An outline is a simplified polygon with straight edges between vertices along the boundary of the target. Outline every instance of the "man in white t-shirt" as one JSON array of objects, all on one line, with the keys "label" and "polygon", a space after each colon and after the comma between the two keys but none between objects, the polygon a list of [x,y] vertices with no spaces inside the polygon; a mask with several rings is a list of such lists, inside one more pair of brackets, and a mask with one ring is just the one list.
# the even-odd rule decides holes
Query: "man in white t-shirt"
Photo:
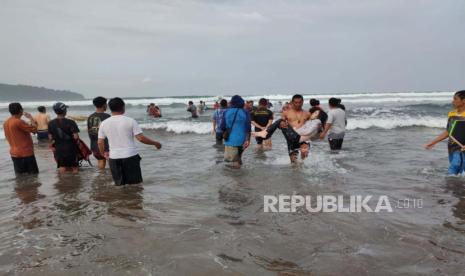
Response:
[{"label": "man in white t-shirt", "polygon": [[109,148],[109,165],[115,185],[135,184],[143,182],[140,164],[141,158],[138,153],[137,148],[135,144],[134,137],[141,142],[148,145],[154,145],[157,149],[161,149],[161,144],[144,136],[142,131],[138,124],[134,119],[124,116],[125,110],[125,102],[120,98],[114,98],[109,101],[109,107],[113,116],[101,122],[98,134],[98,144],[100,152],[103,156],[105,149],[105,138],[108,138]]},{"label": "man in white t-shirt", "polygon": [[329,104],[328,118],[325,125],[324,130],[320,135],[320,139],[324,139],[327,133],[328,135],[328,140],[331,150],[340,150],[342,146],[346,128],[346,116],[345,107],[341,103],[341,99],[335,98],[330,98],[328,102]]}]

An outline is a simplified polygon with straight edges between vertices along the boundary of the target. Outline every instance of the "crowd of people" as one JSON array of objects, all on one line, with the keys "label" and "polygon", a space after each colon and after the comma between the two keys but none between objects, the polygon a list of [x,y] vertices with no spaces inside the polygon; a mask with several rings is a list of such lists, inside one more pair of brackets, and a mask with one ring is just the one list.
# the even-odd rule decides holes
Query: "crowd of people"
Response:
[{"label": "crowd of people", "polygon": [[[135,141],[161,148],[161,144],[145,136],[135,119],[125,116],[125,102],[117,97],[108,101],[103,97],[97,97],[92,100],[96,111],[87,117],[87,130],[90,142],[90,150],[79,137],[80,130],[76,122],[67,116],[68,106],[61,102],[54,103],[53,108],[56,118],[51,119],[44,106],[38,106],[38,113],[35,117],[24,111],[20,103],[9,103],[9,110],[11,117],[6,120],[3,126],[6,138],[10,146],[10,153],[16,174],[38,174],[38,168],[31,134],[37,134],[38,141],[49,141],[59,172],[63,173],[69,171],[75,173],[79,171],[80,161],[85,160],[92,154],[98,162],[98,168],[102,170],[109,166],[115,185],[133,184],[142,182],[140,160]],[[272,149],[271,137],[277,129],[281,130],[287,142],[291,162],[296,162],[299,152],[302,159],[307,157],[310,147],[309,141],[327,136],[331,149],[340,149],[344,137],[346,121],[345,109],[339,98],[330,98],[327,114],[320,106],[317,99],[310,100],[311,107],[309,111],[303,110],[304,98],[300,95],[294,95],[287,108],[283,107],[280,119],[274,121],[274,114],[270,109],[273,105],[265,98],[260,99],[256,107],[253,101],[245,101],[240,95],[234,95],[229,102],[224,98],[213,108],[212,119],[213,123],[212,130],[217,146],[224,146],[224,161],[233,166],[240,167],[242,163],[242,154],[250,145],[251,137],[255,138],[258,149]],[[198,107],[190,100],[187,110],[194,119],[206,110],[206,102],[201,102]],[[146,109],[148,116],[161,117],[161,109],[152,102]],[[23,115],[30,123],[21,119]],[[108,106],[111,114],[106,113]]]}]

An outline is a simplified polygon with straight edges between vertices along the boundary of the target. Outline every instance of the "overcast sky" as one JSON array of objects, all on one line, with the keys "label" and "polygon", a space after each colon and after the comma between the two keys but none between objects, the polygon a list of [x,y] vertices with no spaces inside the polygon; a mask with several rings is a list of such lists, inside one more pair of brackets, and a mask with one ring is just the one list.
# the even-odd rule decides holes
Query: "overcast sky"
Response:
[{"label": "overcast sky", "polygon": [[111,1],[89,0],[64,1],[60,0],[0,0],[0,83],[36,85],[79,92],[88,97],[99,95],[116,96],[218,95],[235,93],[248,94],[362,92],[447,91],[465,88],[465,0],[437,0],[287,0],[237,1],[221,0],[115,0]]}]

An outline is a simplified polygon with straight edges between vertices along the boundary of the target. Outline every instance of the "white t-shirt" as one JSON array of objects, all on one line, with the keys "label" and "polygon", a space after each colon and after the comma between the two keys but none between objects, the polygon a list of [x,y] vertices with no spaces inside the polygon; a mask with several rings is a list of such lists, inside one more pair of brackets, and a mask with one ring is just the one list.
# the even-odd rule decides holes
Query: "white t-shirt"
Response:
[{"label": "white t-shirt", "polygon": [[332,124],[332,125],[328,133],[331,134],[342,134],[344,133],[346,129],[346,125],[345,123],[346,119],[346,115],[345,111],[340,108],[333,108],[328,111],[328,118],[326,123],[328,123]]},{"label": "white t-shirt", "polygon": [[321,127],[321,120],[317,119],[313,120],[309,120],[304,123],[300,128],[294,130],[300,135],[303,136],[313,136],[318,133],[318,132]]},{"label": "white t-shirt", "polygon": [[116,159],[127,158],[138,154],[137,148],[133,137],[143,132],[137,122],[133,119],[122,115],[115,115],[117,116],[112,116],[101,123],[98,134],[98,139],[103,139],[108,138],[109,146],[109,157],[112,159]]}]

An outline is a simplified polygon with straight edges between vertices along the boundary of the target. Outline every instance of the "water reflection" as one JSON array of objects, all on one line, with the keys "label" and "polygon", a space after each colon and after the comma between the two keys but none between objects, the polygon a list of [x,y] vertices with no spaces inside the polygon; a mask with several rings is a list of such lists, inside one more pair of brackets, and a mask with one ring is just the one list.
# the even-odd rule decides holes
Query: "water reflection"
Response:
[{"label": "water reflection", "polygon": [[91,195],[89,196],[94,200],[106,204],[108,210],[108,214],[133,221],[139,219],[147,218],[143,208],[143,193],[144,189],[142,184],[119,186],[115,186],[111,180],[111,177],[104,175],[100,175],[93,179]]},{"label": "water reflection", "polygon": [[458,203],[454,205],[452,211],[454,216],[462,221],[461,222],[460,224],[465,224],[465,182],[463,178],[459,177],[447,177],[446,180],[446,190],[451,191],[453,195],[457,197],[459,199]]},{"label": "water reflection", "polygon": [[28,204],[36,201],[41,198],[46,197],[40,194],[38,189],[41,185],[37,176],[35,175],[22,175],[15,178],[15,185],[14,189],[17,197],[20,199],[23,204]]}]

